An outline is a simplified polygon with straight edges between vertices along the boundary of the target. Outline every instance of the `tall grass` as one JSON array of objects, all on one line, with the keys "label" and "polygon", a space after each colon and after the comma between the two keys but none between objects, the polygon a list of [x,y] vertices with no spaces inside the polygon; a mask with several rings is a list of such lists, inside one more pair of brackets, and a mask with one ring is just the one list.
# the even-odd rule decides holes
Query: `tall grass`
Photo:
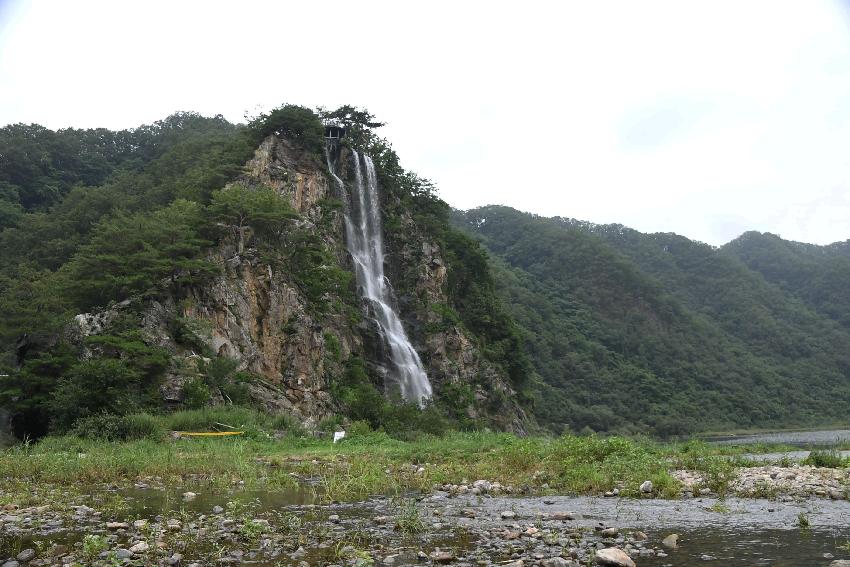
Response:
[{"label": "tall grass", "polygon": [[[660,444],[648,440],[601,436],[519,437],[510,434],[482,432],[450,432],[441,436],[423,434],[408,442],[393,438],[362,423],[351,426],[344,441],[333,445],[329,438],[304,434],[296,420],[232,406],[185,411],[159,416],[139,414],[123,418],[128,441],[109,441],[73,436],[47,438],[38,443],[18,446],[0,454],[0,482],[105,483],[157,477],[164,482],[202,482],[225,486],[241,480],[248,484],[275,486],[292,484],[290,473],[319,480],[326,498],[351,501],[374,493],[401,495],[410,490],[428,491],[436,484],[459,484],[484,479],[537,493],[545,492],[595,494],[618,488],[621,494],[639,496],[640,483],[651,480],[656,496],[678,497],[681,488],[670,472],[678,468],[701,471],[706,486],[723,495],[736,474],[738,463],[719,448],[699,442]],[[234,429],[247,433],[238,437],[170,439],[163,431],[225,431]],[[283,428],[289,433],[281,437],[269,435]]]}]

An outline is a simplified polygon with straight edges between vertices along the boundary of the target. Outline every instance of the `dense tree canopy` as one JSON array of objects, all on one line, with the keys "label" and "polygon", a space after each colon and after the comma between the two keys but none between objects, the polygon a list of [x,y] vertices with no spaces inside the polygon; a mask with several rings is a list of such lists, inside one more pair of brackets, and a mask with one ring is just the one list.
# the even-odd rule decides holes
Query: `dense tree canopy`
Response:
[{"label": "dense tree canopy", "polygon": [[[13,125],[0,129],[0,303],[0,374],[11,374],[0,380],[0,405],[30,423],[68,429],[74,420],[103,411],[124,412],[151,403],[151,394],[167,365],[167,357],[146,347],[137,335],[139,320],[110,331],[112,335],[94,335],[100,357],[81,361],[79,347],[63,343],[62,338],[71,316],[119,301],[160,295],[204,280],[221,270],[208,259],[209,247],[232,231],[277,235],[295,215],[283,198],[267,188],[223,187],[238,175],[256,147],[256,140],[267,131],[302,132],[296,141],[307,141],[305,132],[322,135],[320,122],[314,112],[296,112],[290,111],[259,118],[246,127],[229,123],[220,116],[209,118],[193,113],[177,113],[161,121],[126,131],[65,129],[54,132],[38,125]],[[136,307],[126,308],[131,319]]]},{"label": "dense tree canopy", "polygon": [[[523,329],[526,346],[539,376],[537,412],[540,419],[555,428],[646,431],[662,435],[699,430],[827,423],[844,419],[850,406],[850,334],[783,289],[754,272],[726,250],[718,250],[673,234],[646,235],[619,225],[595,225],[559,218],[545,219],[503,207],[486,207],[455,215],[456,224],[481,239],[492,254],[499,292]],[[835,270],[842,262],[836,261],[823,271]],[[833,311],[849,303],[837,299]]]}]

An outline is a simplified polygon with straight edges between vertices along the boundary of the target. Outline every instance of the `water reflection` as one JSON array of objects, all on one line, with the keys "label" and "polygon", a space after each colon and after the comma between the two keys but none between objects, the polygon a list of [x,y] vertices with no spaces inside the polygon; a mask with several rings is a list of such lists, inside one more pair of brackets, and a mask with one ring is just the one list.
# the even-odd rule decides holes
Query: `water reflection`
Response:
[{"label": "water reflection", "polygon": [[[833,560],[824,554],[834,554],[835,559],[850,558],[847,543],[850,539],[850,527],[831,530],[755,530],[728,531],[720,529],[682,531],[678,549],[670,552],[667,558],[641,558],[636,562],[642,567],[690,567],[711,565],[736,566],[811,567],[826,567]],[[651,540],[659,540],[672,531],[651,534]]]},{"label": "water reflection", "polygon": [[704,438],[708,442],[720,444],[749,444],[753,443],[782,444],[800,447],[816,446],[821,447],[833,447],[845,443],[850,443],[850,429],[842,429],[838,430],[806,431],[793,431],[753,434],[717,436]]}]

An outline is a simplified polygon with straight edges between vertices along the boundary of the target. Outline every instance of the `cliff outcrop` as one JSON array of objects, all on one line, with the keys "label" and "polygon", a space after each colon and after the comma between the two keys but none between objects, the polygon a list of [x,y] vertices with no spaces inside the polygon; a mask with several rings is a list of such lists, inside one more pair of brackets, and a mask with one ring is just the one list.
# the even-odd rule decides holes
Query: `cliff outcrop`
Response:
[{"label": "cliff outcrop", "polygon": [[[291,223],[291,232],[300,238],[283,235],[281,242],[249,233],[222,239],[209,253],[209,260],[220,269],[209,281],[144,301],[141,320],[145,343],[167,350],[172,360],[160,390],[164,403],[175,407],[185,403],[187,385],[197,379],[199,362],[216,356],[234,360],[238,369],[254,376],[246,385],[251,402],[267,411],[292,414],[305,423],[315,423],[342,410],[334,397],[334,384],[343,374],[352,355],[372,363],[380,354],[375,335],[357,295],[353,277],[343,289],[310,294],[293,263],[269,259],[270,253],[279,252],[288,259],[287,248],[308,244],[323,254],[326,262],[315,270],[351,272],[351,260],[346,250],[340,201],[325,162],[274,134],[263,141],[235,183],[247,187],[268,186],[286,199],[297,216]],[[502,428],[523,431],[525,419],[502,369],[487,361],[461,323],[446,324],[436,307],[448,305],[447,288],[448,268],[440,246],[408,213],[400,219],[406,231],[404,242],[388,242],[387,271],[389,279],[403,281],[396,298],[402,318],[439,397],[443,391],[465,391],[462,411],[470,418]],[[78,316],[75,323],[81,336],[99,333],[108,323],[101,314]],[[351,173],[348,148],[334,148],[339,177],[348,182]],[[223,394],[213,391],[210,401],[225,401]]]}]

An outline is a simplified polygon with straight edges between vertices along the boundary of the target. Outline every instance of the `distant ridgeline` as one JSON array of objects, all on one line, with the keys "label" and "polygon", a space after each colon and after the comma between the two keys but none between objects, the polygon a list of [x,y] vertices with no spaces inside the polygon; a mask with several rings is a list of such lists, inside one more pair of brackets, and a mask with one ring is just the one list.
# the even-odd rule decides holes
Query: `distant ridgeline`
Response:
[{"label": "distant ridgeline", "polygon": [[771,234],[747,233],[719,249],[672,234],[643,234],[620,225],[598,225],[562,218],[543,218],[504,207],[491,206],[454,214],[454,225],[481,240],[490,252],[499,294],[523,330],[525,344],[538,375],[535,413],[540,423],[553,428],[636,431],[666,435],[705,430],[846,423],[850,405],[850,242],[819,246],[789,242]]},{"label": "distant ridgeline", "polygon": [[[10,125],[0,131],[0,430],[10,426],[16,435],[36,437],[50,431],[124,435],[120,415],[225,404],[252,406],[314,425],[356,419],[397,436],[486,427],[522,431],[530,424],[523,408],[529,405],[531,368],[517,327],[497,297],[486,254],[476,241],[449,226],[449,207],[435,196],[432,184],[402,169],[390,145],[373,133],[381,125],[367,112],[347,105],[331,112],[284,105],[243,125],[184,112],[133,130],[51,130],[35,125]],[[351,194],[369,206],[352,208]]]}]

